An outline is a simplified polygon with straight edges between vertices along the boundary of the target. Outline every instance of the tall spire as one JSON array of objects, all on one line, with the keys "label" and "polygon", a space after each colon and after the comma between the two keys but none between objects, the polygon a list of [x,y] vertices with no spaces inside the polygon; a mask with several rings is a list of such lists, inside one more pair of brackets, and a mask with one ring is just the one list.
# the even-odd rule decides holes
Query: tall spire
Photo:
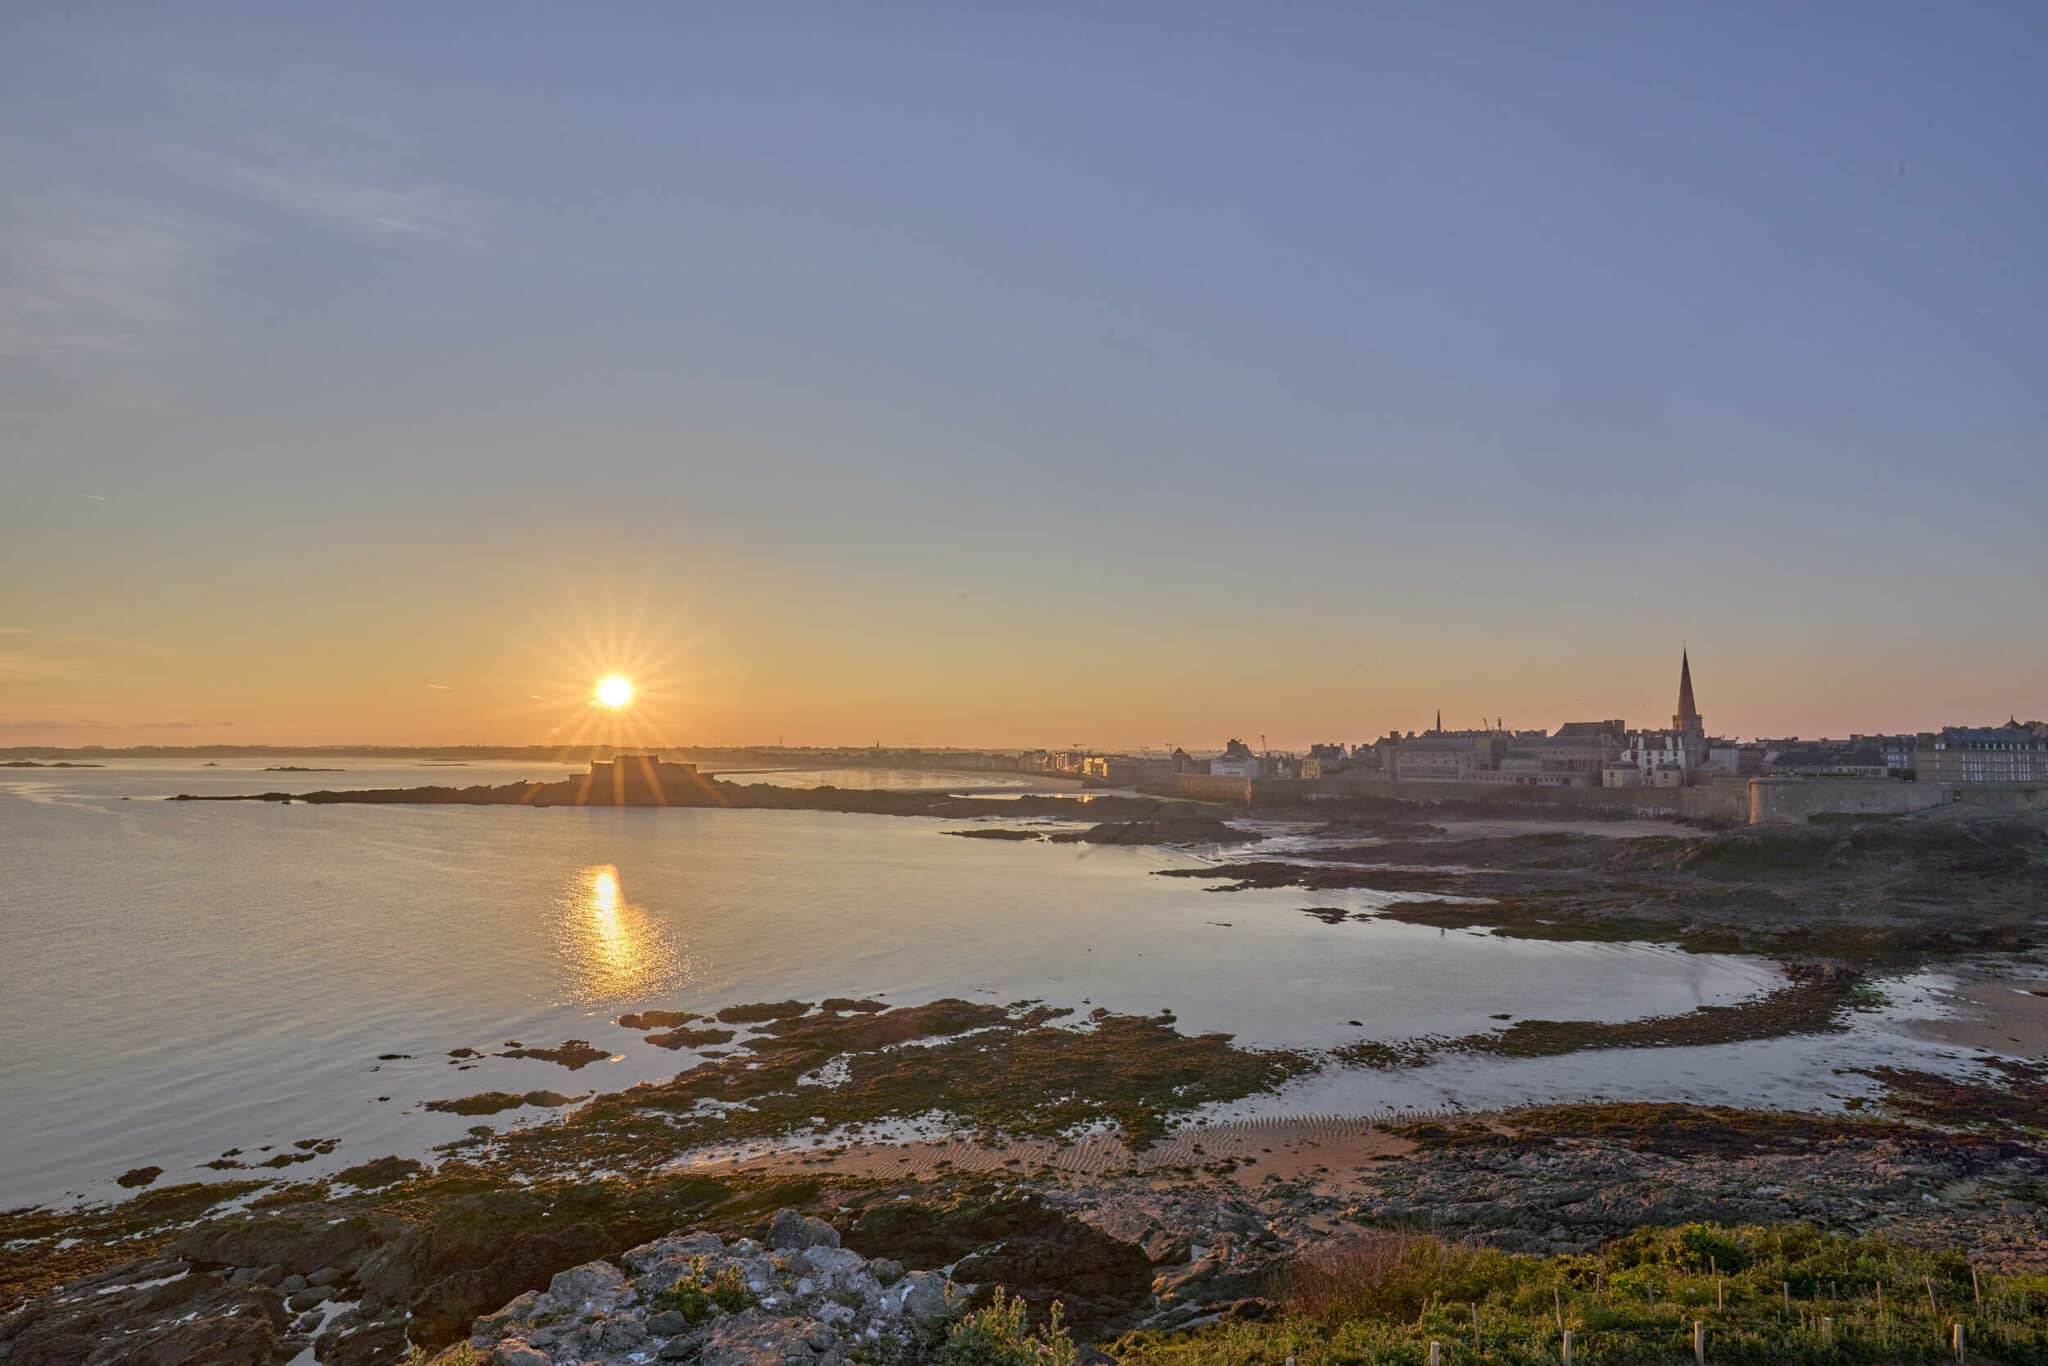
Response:
[{"label": "tall spire", "polygon": [[1677,711],[1673,719],[1673,729],[1683,731],[1703,729],[1703,722],[1697,710],[1689,666],[1689,651],[1682,649],[1681,672]]},{"label": "tall spire", "polygon": [[1436,714],[1435,728],[1433,733],[1439,735],[1443,734],[1442,727],[1441,709],[1438,708]]}]

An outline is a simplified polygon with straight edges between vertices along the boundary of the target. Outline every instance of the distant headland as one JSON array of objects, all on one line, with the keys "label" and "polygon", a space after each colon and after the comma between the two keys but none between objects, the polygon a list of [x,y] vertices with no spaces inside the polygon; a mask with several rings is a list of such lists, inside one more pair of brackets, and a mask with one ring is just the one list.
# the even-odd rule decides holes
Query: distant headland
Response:
[{"label": "distant headland", "polygon": [[[707,808],[817,810],[872,814],[961,818],[990,815],[990,802],[941,790],[900,790],[793,787],[723,781],[701,771],[696,765],[645,753],[591,761],[587,773],[555,781],[528,780],[498,785],[446,786],[236,794],[178,794],[173,801],[257,801],[314,804],[473,805],[478,806]],[[1188,803],[1149,797],[1124,797],[1105,794],[1086,799],[1085,810],[1091,816],[1149,819],[1173,809],[1195,809]],[[1018,816],[1068,814],[1084,809],[1082,798],[1027,793],[1001,802],[1002,814]]]}]

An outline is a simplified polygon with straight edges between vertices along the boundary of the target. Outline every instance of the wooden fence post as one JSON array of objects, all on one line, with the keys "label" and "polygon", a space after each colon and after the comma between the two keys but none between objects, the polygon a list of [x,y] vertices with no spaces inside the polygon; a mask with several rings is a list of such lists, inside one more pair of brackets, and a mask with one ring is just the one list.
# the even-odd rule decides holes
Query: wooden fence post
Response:
[{"label": "wooden fence post", "polygon": [[1705,1360],[1705,1335],[1704,1324],[1696,1319],[1693,1324],[1693,1352],[1697,1366],[1704,1366]]},{"label": "wooden fence post", "polygon": [[1833,1343],[1833,1317],[1824,1315],[1821,1320],[1823,1343],[1831,1347]]},{"label": "wooden fence post", "polygon": [[1572,1333],[1566,1329],[1562,1334],[1561,1366],[1572,1366]]},{"label": "wooden fence post", "polygon": [[1716,1281],[1716,1288],[1717,1310],[1724,1310],[1725,1306],[1723,1282],[1721,1278],[1717,1276]]},{"label": "wooden fence post", "polygon": [[1966,1354],[1965,1331],[1964,1324],[1959,1321],[1953,1324],[1953,1344],[1955,1359],[1958,1363],[1964,1363]]}]

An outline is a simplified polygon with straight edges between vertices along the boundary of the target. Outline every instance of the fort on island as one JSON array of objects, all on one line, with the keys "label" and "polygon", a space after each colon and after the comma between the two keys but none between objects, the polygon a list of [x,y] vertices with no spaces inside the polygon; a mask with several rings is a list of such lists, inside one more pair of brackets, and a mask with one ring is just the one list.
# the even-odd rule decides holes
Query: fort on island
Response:
[{"label": "fort on island", "polygon": [[620,754],[609,760],[592,760],[589,773],[579,781],[580,798],[577,804],[600,805],[700,805],[716,803],[712,781],[700,774],[694,763],[665,760],[653,752],[642,754]]}]

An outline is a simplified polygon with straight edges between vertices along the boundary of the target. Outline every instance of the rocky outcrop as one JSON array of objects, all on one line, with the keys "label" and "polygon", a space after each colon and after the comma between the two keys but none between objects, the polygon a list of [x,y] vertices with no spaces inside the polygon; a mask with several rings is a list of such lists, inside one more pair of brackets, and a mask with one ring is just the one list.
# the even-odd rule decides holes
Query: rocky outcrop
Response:
[{"label": "rocky outcrop", "polygon": [[785,1208],[771,1222],[766,1243],[748,1237],[729,1242],[709,1232],[667,1236],[631,1249],[617,1261],[591,1261],[556,1274],[543,1292],[528,1292],[474,1322],[468,1343],[502,1366],[551,1366],[568,1361],[599,1366],[685,1361],[704,1366],[837,1366],[851,1358],[874,1359],[900,1349],[923,1327],[938,1325],[965,1302],[969,1287],[955,1285],[942,1271],[905,1272],[900,1264],[843,1248],[833,1225]]},{"label": "rocky outcrop", "polygon": [[214,1274],[192,1272],[178,1259],[162,1259],[78,1283],[74,1295],[32,1306],[0,1321],[0,1362],[58,1366],[111,1366],[115,1363],[148,1363],[159,1366],[202,1361],[223,1366],[267,1366],[307,1340],[291,1338],[290,1315],[278,1290],[250,1282],[235,1283]]}]

